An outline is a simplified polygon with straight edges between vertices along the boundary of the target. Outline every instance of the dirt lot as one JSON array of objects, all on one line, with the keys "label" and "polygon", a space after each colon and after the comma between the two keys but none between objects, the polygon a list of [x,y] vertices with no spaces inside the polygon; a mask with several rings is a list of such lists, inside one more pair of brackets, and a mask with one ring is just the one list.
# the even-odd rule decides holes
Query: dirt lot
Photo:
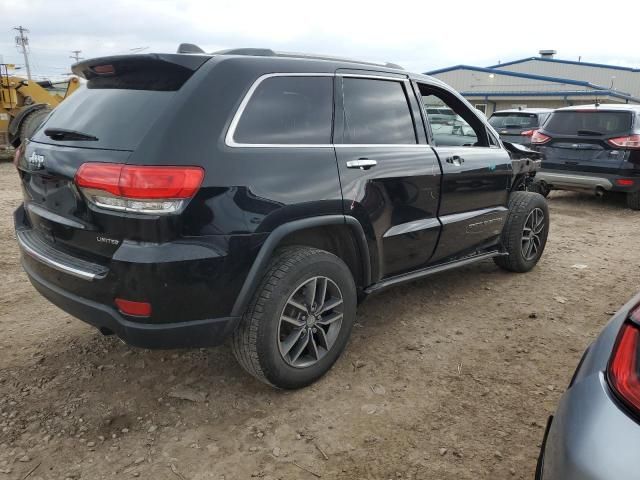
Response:
[{"label": "dirt lot", "polygon": [[551,195],[552,228],[546,253],[536,270],[524,275],[502,273],[491,261],[400,287],[370,299],[359,309],[358,322],[346,353],[327,376],[311,388],[296,392],[276,391],[252,380],[235,362],[228,347],[191,351],[149,351],[131,348],[112,337],[106,338],[49,304],[35,292],[21,270],[12,228],[12,212],[19,202],[19,187],[12,165],[3,162],[0,173],[0,479],[61,479],[138,478],[180,480],[265,478],[278,479],[531,479],[545,424],[585,348],[615,310],[640,288],[638,244],[640,213],[625,209],[622,202],[560,192]]}]

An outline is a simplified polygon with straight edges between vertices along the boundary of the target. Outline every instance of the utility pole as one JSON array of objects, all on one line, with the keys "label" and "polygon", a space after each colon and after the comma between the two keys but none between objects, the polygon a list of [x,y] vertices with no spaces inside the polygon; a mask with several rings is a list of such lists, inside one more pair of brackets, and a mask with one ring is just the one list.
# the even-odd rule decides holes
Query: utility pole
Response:
[{"label": "utility pole", "polygon": [[69,57],[70,58],[75,60],[75,63],[78,63],[79,61],[85,59],[82,57],[80,57],[81,50],[75,50],[71,51],[72,54],[74,54]]},{"label": "utility pole", "polygon": [[13,28],[19,33],[15,38],[17,47],[22,53],[24,57],[25,65],[27,73],[28,80],[31,81],[31,71],[28,56],[29,41],[27,35],[29,32],[29,30],[21,26]]}]

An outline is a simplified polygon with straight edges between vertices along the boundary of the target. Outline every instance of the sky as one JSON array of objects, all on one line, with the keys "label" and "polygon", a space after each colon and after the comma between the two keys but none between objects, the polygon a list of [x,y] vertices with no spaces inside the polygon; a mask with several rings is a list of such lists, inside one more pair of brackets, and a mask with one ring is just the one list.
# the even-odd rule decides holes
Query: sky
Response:
[{"label": "sky", "polygon": [[633,23],[640,17],[640,3],[636,0],[609,0],[604,7],[582,1],[468,1],[373,1],[325,0],[321,1],[191,0],[81,0],[0,0],[0,63],[24,64],[15,44],[13,27],[21,25],[29,29],[31,69],[36,76],[61,77],[70,71],[72,50],[82,50],[81,56],[86,58],[135,52],[174,52],[180,42],[197,43],[207,52],[236,47],[262,47],[277,50],[324,54],[365,60],[396,63],[411,71],[420,72],[460,64],[483,66],[536,55],[541,48],[558,50],[557,58],[640,67],[640,49],[628,47],[637,44],[637,30]]}]

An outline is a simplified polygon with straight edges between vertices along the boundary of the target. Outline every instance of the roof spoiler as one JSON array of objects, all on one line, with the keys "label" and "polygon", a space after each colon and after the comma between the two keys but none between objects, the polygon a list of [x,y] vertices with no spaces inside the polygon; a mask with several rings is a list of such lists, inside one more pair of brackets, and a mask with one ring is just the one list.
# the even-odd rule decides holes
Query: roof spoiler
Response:
[{"label": "roof spoiler", "polygon": [[196,70],[211,58],[210,56],[198,55],[168,54],[152,54],[135,54],[101,57],[87,60],[77,63],[72,66],[72,72],[78,76],[90,80],[97,77],[117,76],[118,72],[136,70],[155,69],[159,68],[176,69],[184,69],[192,72]]}]

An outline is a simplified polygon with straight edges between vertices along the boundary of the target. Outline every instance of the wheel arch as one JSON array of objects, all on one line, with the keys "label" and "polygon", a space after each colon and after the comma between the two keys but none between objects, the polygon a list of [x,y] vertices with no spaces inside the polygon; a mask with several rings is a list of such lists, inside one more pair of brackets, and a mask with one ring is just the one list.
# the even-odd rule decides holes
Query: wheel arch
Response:
[{"label": "wheel arch", "polygon": [[275,250],[280,247],[288,245],[301,245],[314,247],[329,251],[343,260],[351,270],[358,287],[363,289],[371,283],[371,264],[367,242],[362,226],[354,217],[339,215],[325,215],[288,222],[277,227],[269,235],[261,247],[252,265],[234,304],[232,311],[232,316],[239,316],[243,315],[265,272]]}]

